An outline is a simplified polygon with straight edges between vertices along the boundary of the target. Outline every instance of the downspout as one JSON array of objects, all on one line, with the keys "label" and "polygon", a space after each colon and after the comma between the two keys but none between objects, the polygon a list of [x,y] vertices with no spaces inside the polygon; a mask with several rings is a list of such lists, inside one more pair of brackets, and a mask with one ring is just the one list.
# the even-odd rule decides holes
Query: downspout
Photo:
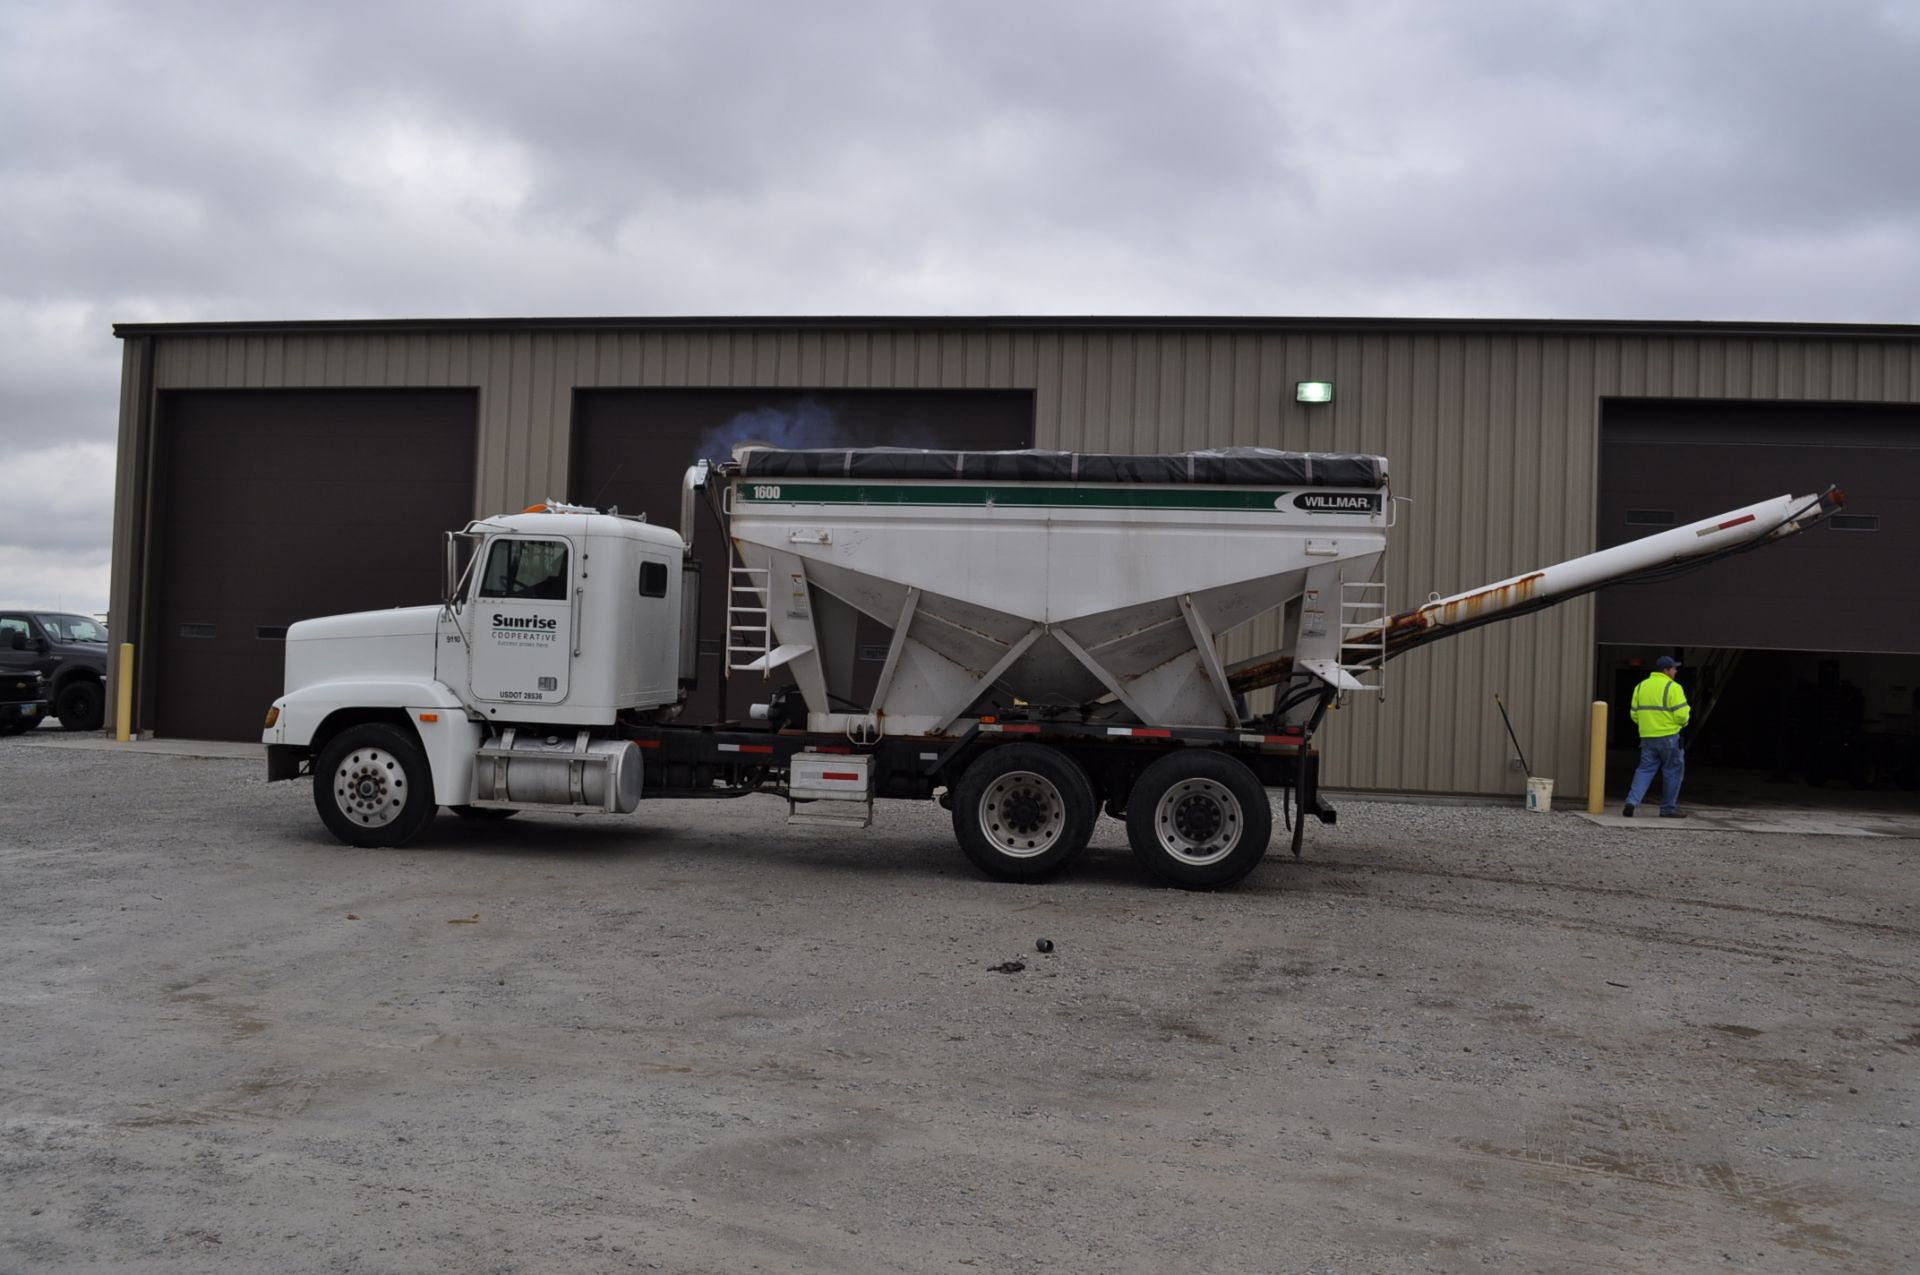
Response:
[{"label": "downspout", "polygon": [[[134,439],[135,451],[130,520],[139,550],[138,559],[128,572],[128,622],[122,632],[132,636],[136,645],[130,735],[137,740],[142,729],[150,728],[154,681],[151,672],[157,633],[148,606],[150,578],[155,566],[153,513],[156,401],[155,378],[157,335],[142,336]],[[118,616],[109,620],[118,628]]]}]

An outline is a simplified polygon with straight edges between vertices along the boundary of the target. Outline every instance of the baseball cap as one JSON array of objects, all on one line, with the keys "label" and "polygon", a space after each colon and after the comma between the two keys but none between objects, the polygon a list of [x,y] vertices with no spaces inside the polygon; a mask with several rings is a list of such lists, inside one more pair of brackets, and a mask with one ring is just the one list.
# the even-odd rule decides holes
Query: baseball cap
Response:
[{"label": "baseball cap", "polygon": [[1662,671],[1681,667],[1680,662],[1670,656],[1662,655],[1655,660],[1654,669]]}]

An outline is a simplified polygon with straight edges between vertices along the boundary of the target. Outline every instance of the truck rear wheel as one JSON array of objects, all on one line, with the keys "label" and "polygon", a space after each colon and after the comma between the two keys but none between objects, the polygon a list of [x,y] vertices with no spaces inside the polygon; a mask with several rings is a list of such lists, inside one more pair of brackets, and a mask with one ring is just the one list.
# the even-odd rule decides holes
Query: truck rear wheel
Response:
[{"label": "truck rear wheel", "polygon": [[431,821],[436,811],[428,765],[418,745],[401,728],[375,723],[348,728],[327,745],[314,768],[314,800],[322,820],[339,840],[358,847],[389,847],[407,844]]},{"label": "truck rear wheel", "polygon": [[1188,749],[1164,757],[1146,769],[1134,786],[1128,805],[1127,824],[1130,845],[1153,874],[1168,884],[1190,889],[1211,889],[1233,884],[1248,875],[1266,854],[1273,822],[1266,792],[1252,772],[1238,760],[1210,750]]},{"label": "truck rear wheel", "polygon": [[982,871],[1001,880],[1028,881],[1042,879],[1064,868],[1085,850],[1098,814],[1091,784],[1075,760],[1058,750],[1044,745],[1017,743],[992,748],[969,765],[955,789],[952,809],[955,834],[964,853]]},{"label": "truck rear wheel", "polygon": [[98,682],[78,681],[68,685],[59,693],[55,706],[55,715],[59,717],[62,728],[68,731],[93,731],[101,728],[104,720],[104,705],[102,688]]}]

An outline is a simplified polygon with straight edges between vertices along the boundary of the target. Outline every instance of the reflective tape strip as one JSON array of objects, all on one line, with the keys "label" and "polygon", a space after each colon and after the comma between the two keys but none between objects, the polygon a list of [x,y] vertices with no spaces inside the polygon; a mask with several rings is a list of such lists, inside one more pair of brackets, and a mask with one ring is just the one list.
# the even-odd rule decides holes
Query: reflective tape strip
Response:
[{"label": "reflective tape strip", "polygon": [[1708,528],[1704,528],[1696,532],[1696,538],[1705,537],[1718,531],[1727,529],[1757,520],[1755,515],[1750,513],[1740,517],[1729,520]]}]

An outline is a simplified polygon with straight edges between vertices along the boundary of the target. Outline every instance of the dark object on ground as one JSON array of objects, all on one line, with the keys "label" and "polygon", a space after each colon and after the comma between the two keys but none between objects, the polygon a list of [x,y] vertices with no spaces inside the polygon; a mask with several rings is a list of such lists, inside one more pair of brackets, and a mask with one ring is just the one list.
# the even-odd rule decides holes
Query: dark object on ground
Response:
[{"label": "dark object on ground", "polygon": [[1035,946],[1037,951],[1043,954],[1051,953],[1054,949],[1054,945],[1051,939],[1043,937],[1036,940]]},{"label": "dark object on ground", "polygon": [[989,972],[1010,973],[1018,973],[1025,969],[1025,963],[1017,960],[1010,960],[999,965],[989,967]]}]

